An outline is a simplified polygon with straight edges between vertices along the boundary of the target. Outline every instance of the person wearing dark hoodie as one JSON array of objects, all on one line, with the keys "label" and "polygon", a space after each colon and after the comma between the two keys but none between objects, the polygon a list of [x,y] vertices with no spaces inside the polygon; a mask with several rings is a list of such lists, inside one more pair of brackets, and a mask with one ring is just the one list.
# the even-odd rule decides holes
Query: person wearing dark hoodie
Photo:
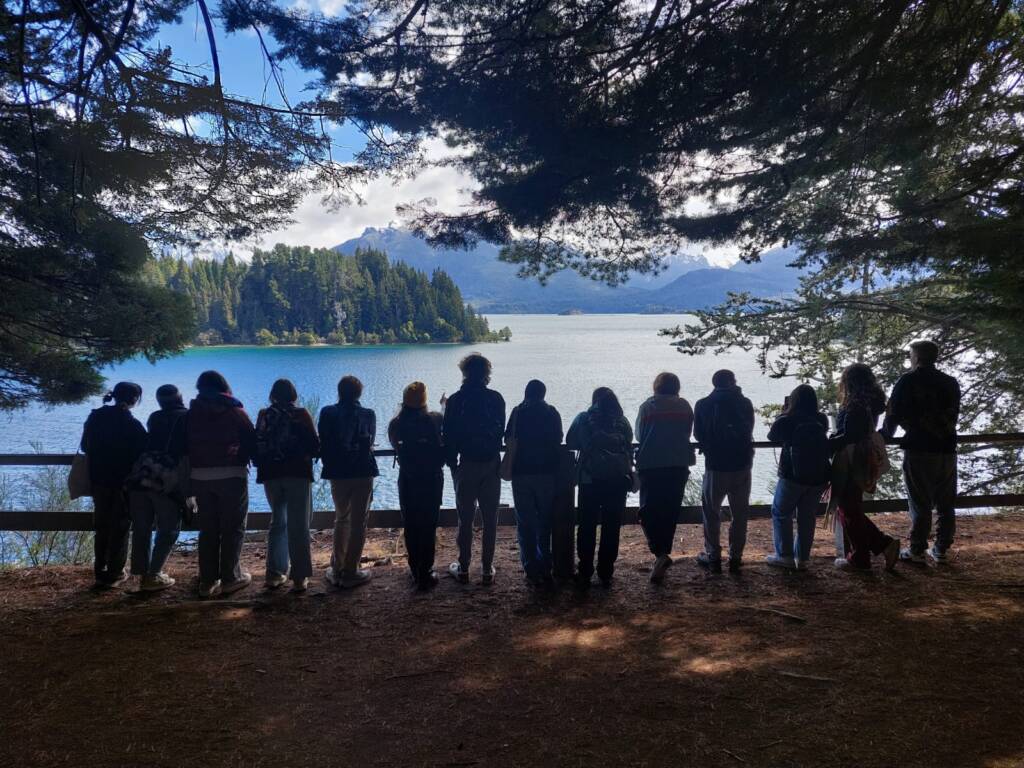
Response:
[{"label": "person wearing dark hoodie", "polygon": [[[131,563],[131,573],[140,577],[140,590],[157,591],[173,586],[175,580],[163,572],[163,567],[180,533],[182,521],[182,510],[187,494],[187,462],[183,460],[186,449],[186,427],[187,411],[178,388],[171,384],[164,384],[155,391],[159,409],[150,414],[147,423],[148,438],[145,451],[130,479],[129,505],[133,524]],[[156,528],[155,541],[153,534],[154,524]]]},{"label": "person wearing dark hoodie", "polygon": [[270,392],[270,406],[259,411],[256,423],[256,450],[257,482],[263,484],[271,512],[271,520],[268,536],[265,583],[268,589],[277,589],[291,577],[294,592],[302,592],[307,589],[312,570],[310,527],[312,512],[313,459],[319,455],[320,445],[311,415],[307,410],[296,405],[298,394],[292,381],[283,378],[275,381]]},{"label": "person wearing dark hoodie", "polygon": [[517,522],[517,532],[521,562],[528,581],[535,587],[549,587],[553,585],[552,566],[552,521],[563,431],[561,416],[554,407],[545,402],[546,386],[540,380],[531,380],[526,386],[523,401],[512,409],[505,432],[507,450],[511,452],[511,482]]},{"label": "person wearing dark hoodie", "polygon": [[248,465],[255,449],[255,431],[251,420],[240,401],[233,396],[227,381],[220,373],[210,370],[199,375],[196,385],[199,394],[190,403],[186,427],[191,486],[197,504],[199,535],[198,548],[199,570],[199,595],[204,598],[238,591],[251,584],[251,574],[241,571],[240,560],[248,509]]},{"label": "person wearing dark hoodie", "polygon": [[[768,434],[768,441],[782,444],[778,468],[778,476],[771,512],[773,527],[774,554],[766,556],[767,565],[803,571],[807,569],[814,537],[817,509],[830,477],[828,434],[828,417],[819,411],[817,394],[811,385],[801,384],[796,387],[786,399],[783,410],[773,423]],[[794,514],[797,528],[796,544],[794,548],[793,525]]]},{"label": "person wearing dark hoodie", "polygon": [[680,380],[674,373],[662,372],[653,381],[653,394],[640,406],[635,425],[637,444],[636,462],[640,483],[640,521],[651,552],[656,558],[650,577],[651,583],[660,584],[673,561],[671,556],[678,517],[690,468],[695,462],[694,450],[690,441],[694,417],[690,403],[679,395],[681,387]]},{"label": "person wearing dark hoodie", "polygon": [[[901,551],[901,559],[913,563],[924,563],[926,554],[937,564],[946,562],[946,554],[954,539],[956,526],[955,503],[957,492],[957,425],[960,411],[961,391],[956,379],[936,368],[939,346],[930,340],[919,340],[910,344],[909,355],[912,370],[900,377],[893,388],[882,430],[885,437],[892,438],[897,428],[903,427],[903,475],[908,498],[911,523],[909,547]],[[933,547],[928,547],[933,509],[938,522]]]},{"label": "person wearing dark hoodie", "polygon": [[754,410],[751,401],[743,395],[732,370],[719,370],[712,377],[713,392],[696,403],[694,432],[705,458],[705,470],[702,488],[702,507],[704,528],[705,550],[697,556],[698,564],[714,573],[722,573],[720,532],[723,501],[728,498],[731,517],[729,533],[729,572],[739,573],[746,541],[754,450],[753,446]]},{"label": "person wearing dark hoodie", "polygon": [[388,429],[388,439],[396,452],[399,465],[398,490],[403,522],[410,577],[420,590],[429,590],[438,584],[438,577],[434,568],[436,536],[444,484],[443,469],[446,459],[441,430],[443,416],[427,409],[427,387],[421,382],[413,382],[405,388],[400,412],[391,420]]},{"label": "person wearing dark hoodie", "polygon": [[380,472],[372,450],[376,439],[376,413],[360,404],[363,385],[357,377],[348,374],[338,381],[338,403],[324,407],[320,412],[318,423],[323,467],[320,478],[329,481],[335,508],[335,519],[331,563],[325,574],[325,580],[331,585],[344,588],[353,588],[367,583],[371,577],[371,571],[359,567],[365,541],[367,516],[373,496],[374,481]]},{"label": "person wearing dark hoodie", "polygon": [[125,570],[128,554],[131,519],[126,493],[125,484],[134,464],[145,449],[147,437],[144,427],[130,412],[142,397],[142,388],[133,382],[119,382],[103,398],[104,406],[91,412],[85,423],[80,446],[87,458],[94,510],[94,570],[96,587],[103,589],[121,586],[127,578]]},{"label": "person wearing dark hoodie", "polygon": [[450,564],[448,571],[459,583],[468,583],[472,552],[473,523],[477,506],[483,522],[481,554],[483,585],[492,584],[495,574],[493,563],[497,531],[497,517],[501,486],[499,471],[500,453],[506,422],[505,402],[499,393],[487,387],[491,376],[491,362],[478,353],[472,353],[461,360],[459,365],[463,378],[461,388],[445,401],[443,421],[443,439],[454,482],[458,517],[457,541],[459,552],[458,560]]},{"label": "person wearing dark hoodie", "polygon": [[579,452],[579,524],[577,538],[578,567],[577,586],[584,590],[589,589],[595,568],[594,561],[598,524],[601,528],[600,546],[597,555],[597,574],[604,588],[610,587],[618,552],[621,526],[628,492],[632,484],[632,446],[633,432],[613,391],[606,387],[599,387],[592,393],[592,407],[576,416],[566,435],[566,447]]},{"label": "person wearing dark hoodie", "polygon": [[881,532],[863,511],[863,494],[874,492],[876,483],[882,471],[884,448],[876,434],[877,419],[886,409],[886,397],[870,368],[862,363],[853,363],[841,373],[838,390],[840,405],[836,420],[836,432],[828,439],[840,472],[833,472],[832,492],[838,507],[838,516],[843,528],[846,557],[835,560],[836,567],[870,570],[872,555],[884,555],[886,570],[892,570],[899,557],[899,540]]}]

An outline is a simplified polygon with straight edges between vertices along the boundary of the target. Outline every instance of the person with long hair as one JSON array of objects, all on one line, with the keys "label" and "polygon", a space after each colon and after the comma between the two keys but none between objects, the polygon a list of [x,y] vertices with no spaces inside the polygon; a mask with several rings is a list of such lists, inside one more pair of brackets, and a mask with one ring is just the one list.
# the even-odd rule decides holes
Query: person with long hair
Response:
[{"label": "person with long hair", "polygon": [[345,375],[337,384],[338,402],[322,408],[318,421],[323,467],[320,478],[329,481],[335,508],[335,519],[331,562],[324,579],[333,586],[352,588],[365,584],[371,579],[371,571],[359,567],[365,542],[367,517],[373,496],[374,481],[380,472],[372,450],[376,439],[376,413],[360,404],[363,383],[353,375]]},{"label": "person with long hair", "polygon": [[578,567],[577,584],[580,589],[588,589],[595,569],[594,561],[597,544],[597,527],[601,527],[600,546],[597,553],[596,572],[603,586],[610,587],[618,554],[621,524],[628,492],[632,484],[632,447],[633,431],[614,392],[609,387],[599,387],[593,391],[591,407],[574,418],[566,437],[566,446],[579,452],[579,518],[577,540]]},{"label": "person with long hair", "polygon": [[[787,397],[782,411],[769,429],[768,440],[783,444],[778,467],[778,477],[771,510],[775,553],[765,557],[769,566],[807,570],[814,537],[817,508],[829,479],[830,469],[827,416],[819,410],[817,394],[811,385],[800,384]],[[797,536],[794,548],[793,527],[794,514],[796,518]]]},{"label": "person with long hair", "polygon": [[145,449],[147,436],[144,426],[132,416],[131,410],[142,398],[142,388],[133,382],[119,382],[103,398],[103,406],[91,412],[85,423],[80,446],[88,459],[89,477],[94,510],[94,564],[95,586],[101,589],[116,588],[128,579],[125,570],[128,554],[131,519],[125,488],[125,483],[135,462]]},{"label": "person with long hair", "polygon": [[636,463],[640,484],[640,520],[649,548],[655,559],[649,580],[656,584],[663,582],[667,570],[673,563],[671,556],[678,517],[691,467],[695,462],[695,454],[690,440],[693,427],[693,411],[688,401],[680,396],[681,383],[677,375],[662,371],[653,381],[653,395],[640,406],[636,419],[635,432],[638,443]]},{"label": "person with long hair", "polygon": [[255,449],[255,431],[251,420],[240,401],[234,397],[226,379],[218,371],[208,370],[200,374],[196,383],[197,395],[190,403],[186,426],[191,488],[196,500],[198,515],[199,596],[205,598],[236,592],[249,586],[252,576],[241,569],[240,561],[248,511],[248,466]]},{"label": "person with long hair", "polygon": [[886,397],[871,369],[863,363],[853,363],[842,372],[839,383],[840,408],[836,419],[836,432],[830,439],[837,466],[833,474],[833,489],[847,549],[846,558],[836,558],[836,566],[870,570],[872,555],[884,555],[886,569],[891,570],[899,558],[899,540],[881,532],[863,511],[863,493],[873,493],[886,461],[883,444],[876,430],[877,420],[886,408]]},{"label": "person with long hair", "polygon": [[271,523],[268,532],[265,583],[269,589],[276,589],[291,578],[294,592],[302,592],[307,589],[312,570],[310,527],[312,512],[313,459],[319,455],[320,444],[311,416],[307,409],[297,406],[298,394],[291,380],[282,378],[275,381],[270,392],[270,406],[259,411],[255,426],[257,482],[263,484],[271,510]]},{"label": "person with long hair", "polygon": [[405,388],[399,413],[391,420],[388,429],[388,437],[396,452],[399,464],[398,490],[411,580],[421,590],[429,590],[438,584],[438,577],[434,567],[437,528],[444,484],[443,468],[446,456],[442,438],[442,415],[428,410],[426,385],[421,382],[413,382]]}]

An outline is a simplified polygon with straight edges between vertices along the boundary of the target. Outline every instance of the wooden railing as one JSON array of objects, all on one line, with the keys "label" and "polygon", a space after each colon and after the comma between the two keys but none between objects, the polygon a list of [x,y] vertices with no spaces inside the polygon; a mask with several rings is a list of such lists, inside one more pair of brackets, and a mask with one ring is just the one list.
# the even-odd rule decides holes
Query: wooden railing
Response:
[{"label": "wooden railing", "polygon": [[[0,530],[19,531],[92,530],[92,514],[88,511],[60,512],[37,510],[0,510]],[[956,509],[1024,507],[1024,494],[982,494],[957,497]],[[0,466],[70,466],[74,454],[33,454],[0,454]],[[1024,433],[961,434],[957,439],[959,445],[981,448],[1024,444]],[[368,526],[372,528],[397,528],[402,526],[400,510],[391,509],[370,510]],[[907,511],[906,498],[865,500],[864,510],[871,513]],[[315,510],[310,528],[321,530],[333,528],[334,510]],[[270,512],[253,511],[248,514],[247,529],[256,531],[268,529],[270,521]],[[679,523],[698,523],[701,519],[701,507],[686,504],[680,509]],[[439,526],[455,527],[457,523],[456,510],[449,508],[441,509]],[[514,509],[504,504],[499,511],[499,525],[515,525]],[[770,516],[771,504],[750,505],[750,516],[754,518]],[[626,512],[624,524],[636,524],[637,507],[629,507]],[[781,448],[781,444],[755,440],[754,449]],[[390,449],[378,449],[373,452],[377,457],[393,457],[396,453]],[[895,438],[888,443],[899,448],[901,441]]]}]

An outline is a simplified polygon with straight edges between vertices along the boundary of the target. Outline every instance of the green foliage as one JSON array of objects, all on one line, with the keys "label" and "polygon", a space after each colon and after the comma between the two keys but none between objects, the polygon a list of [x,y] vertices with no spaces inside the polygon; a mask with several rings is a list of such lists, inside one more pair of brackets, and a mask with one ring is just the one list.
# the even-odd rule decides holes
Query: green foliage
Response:
[{"label": "green foliage", "polygon": [[324,339],[333,344],[343,344],[350,339],[357,344],[428,343],[432,341],[471,342],[498,339],[498,334],[491,333],[486,320],[464,304],[460,291],[448,275],[438,270],[431,278],[403,264],[391,265],[384,253],[363,250],[349,257],[332,250],[278,245],[270,251],[256,251],[250,265],[229,256],[223,261],[197,259],[190,262],[165,256],[158,261],[158,275],[171,288],[186,295],[192,304],[199,329],[197,344],[240,343],[312,345]]}]

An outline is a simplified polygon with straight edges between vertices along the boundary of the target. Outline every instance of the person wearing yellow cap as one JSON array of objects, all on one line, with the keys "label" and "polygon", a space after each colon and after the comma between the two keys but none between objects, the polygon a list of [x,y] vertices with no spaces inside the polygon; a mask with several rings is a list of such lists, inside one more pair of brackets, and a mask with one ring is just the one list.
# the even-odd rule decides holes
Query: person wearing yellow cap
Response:
[{"label": "person wearing yellow cap", "polygon": [[442,415],[427,409],[427,385],[417,381],[405,387],[400,412],[391,420],[388,430],[388,437],[397,454],[399,465],[398,487],[410,575],[420,590],[428,590],[439,582],[434,567],[436,532],[442,500],[445,454],[441,436]]}]

